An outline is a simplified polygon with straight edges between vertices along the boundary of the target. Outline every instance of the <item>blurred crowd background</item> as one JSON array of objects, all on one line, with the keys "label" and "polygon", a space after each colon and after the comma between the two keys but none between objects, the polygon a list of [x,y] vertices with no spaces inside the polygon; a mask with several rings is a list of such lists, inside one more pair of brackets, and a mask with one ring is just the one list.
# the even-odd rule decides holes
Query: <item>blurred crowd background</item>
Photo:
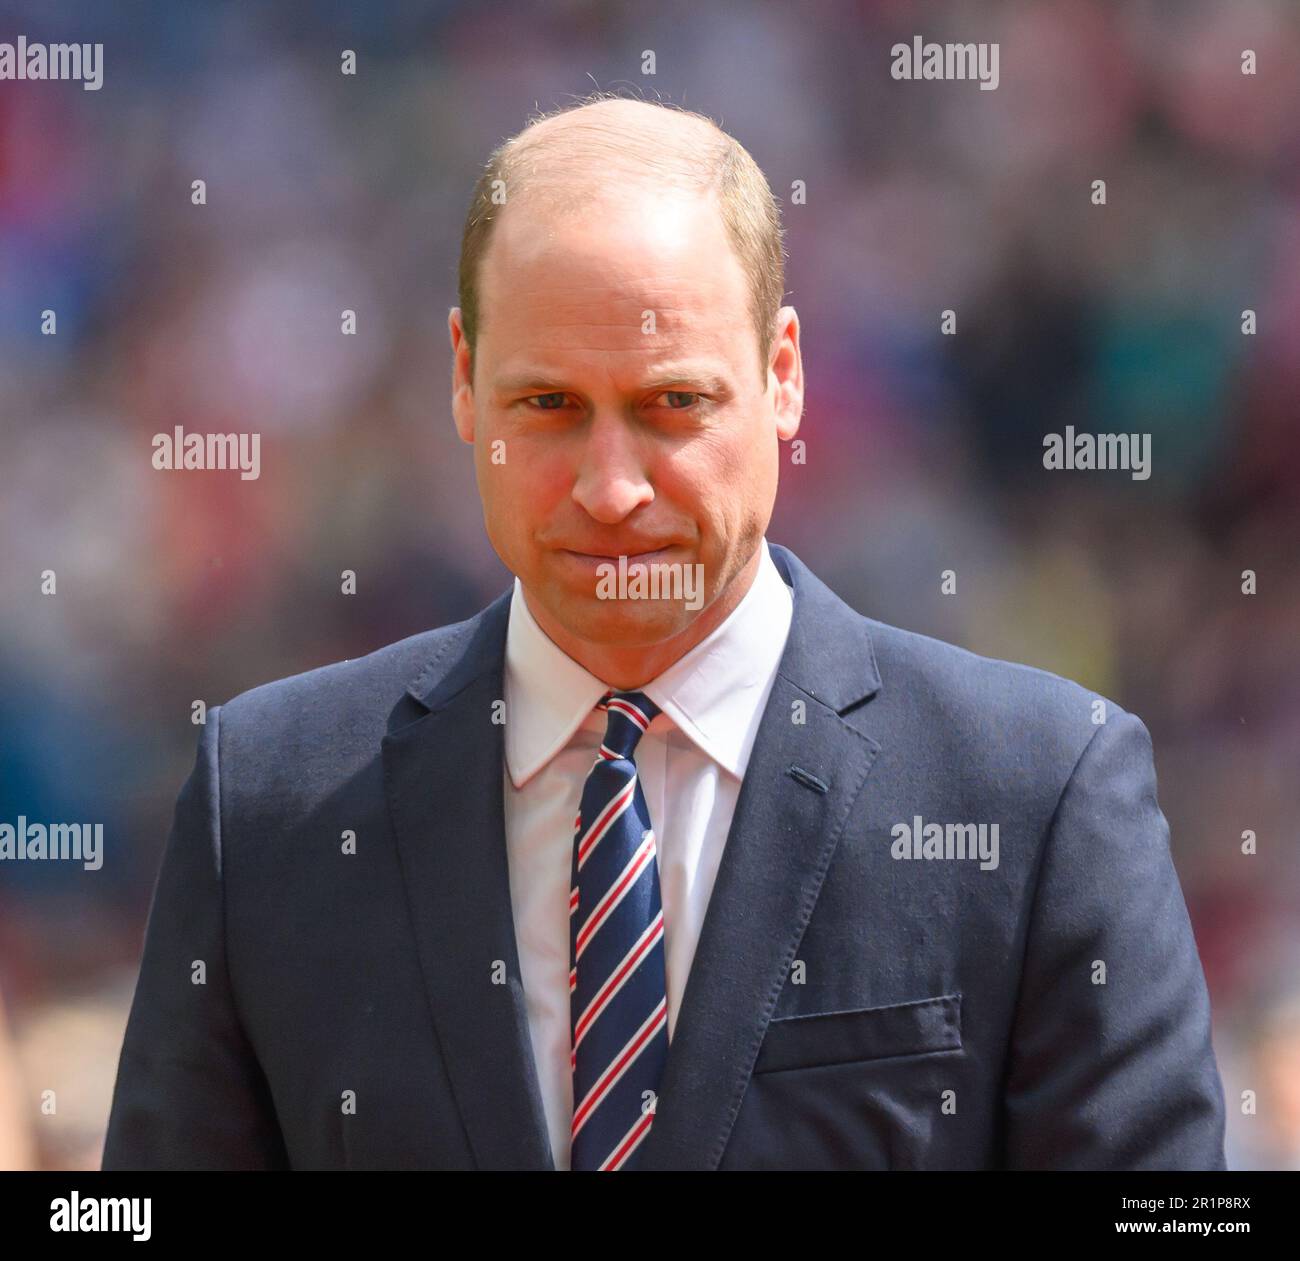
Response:
[{"label": "blurred crowd background", "polygon": [[[0,818],[104,823],[103,870],[66,863],[0,864],[0,1166],[96,1168],[154,875],[197,738],[190,708],[474,613],[510,582],[484,536],[470,456],[450,424],[447,319],[467,198],[482,160],[530,114],[598,88],[656,97],[708,113],[751,149],[785,207],[789,300],[800,310],[807,381],[806,465],[786,465],[770,539],[789,545],[853,606],[873,617],[1070,676],[1140,715],[1154,735],[1160,794],[1212,996],[1233,1168],[1300,1168],[1300,8],[1290,0],[1199,3],[601,3],[184,3],[0,3],[0,40],[104,42],[104,85],[0,82]],[[891,80],[889,46],[913,37],[1000,43],[1000,86]],[[1065,429],[1152,434],[1152,477],[1043,470],[1042,436]],[[151,438],[186,431],[262,433],[262,476],[154,470]],[[357,311],[358,335],[340,336],[342,309]],[[957,311],[957,336],[939,334],[941,310]],[[357,595],[340,595],[341,570],[357,571]],[[358,74],[341,75],[341,50],[356,49]],[[1256,50],[1258,75],[1241,74],[1242,50]],[[1242,570],[1258,573],[1258,595],[1242,595]],[[57,596],[39,593],[44,570],[57,572]],[[192,180],[206,180],[207,205],[191,204]],[[1107,180],[1107,205],[1092,204],[1092,180]],[[807,204],[790,205],[792,181],[806,181]],[[40,334],[44,309],[57,312],[57,335]]]}]

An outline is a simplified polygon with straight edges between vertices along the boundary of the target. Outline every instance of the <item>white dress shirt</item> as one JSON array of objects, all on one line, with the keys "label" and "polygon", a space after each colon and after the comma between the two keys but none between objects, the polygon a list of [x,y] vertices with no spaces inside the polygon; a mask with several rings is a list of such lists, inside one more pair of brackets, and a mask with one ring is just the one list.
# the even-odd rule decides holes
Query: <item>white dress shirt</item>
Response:
[{"label": "white dress shirt", "polygon": [[[534,1054],[556,1169],[569,1170],[572,1097],[569,991],[569,903],[574,822],[584,783],[605,730],[606,716],[593,707],[609,687],[562,651],[536,623],[516,577],[509,615],[506,652],[504,813],[513,915]],[[668,1032],[670,1040],[751,749],[787,638],[792,616],[792,594],[775,566],[764,539],[758,575],[736,608],[711,634],[641,689],[661,710],[639,742],[634,757],[655,834],[664,918]]]}]

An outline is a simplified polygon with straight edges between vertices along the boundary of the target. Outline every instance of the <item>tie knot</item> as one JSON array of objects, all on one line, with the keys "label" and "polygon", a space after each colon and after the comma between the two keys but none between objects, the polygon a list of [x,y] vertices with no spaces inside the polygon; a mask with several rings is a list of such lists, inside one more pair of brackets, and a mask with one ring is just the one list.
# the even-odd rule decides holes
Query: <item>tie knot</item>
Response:
[{"label": "tie knot", "polygon": [[597,704],[597,708],[607,710],[607,723],[604,745],[605,749],[621,758],[631,758],[638,742],[660,710],[644,693],[637,691],[618,691],[610,690]]}]

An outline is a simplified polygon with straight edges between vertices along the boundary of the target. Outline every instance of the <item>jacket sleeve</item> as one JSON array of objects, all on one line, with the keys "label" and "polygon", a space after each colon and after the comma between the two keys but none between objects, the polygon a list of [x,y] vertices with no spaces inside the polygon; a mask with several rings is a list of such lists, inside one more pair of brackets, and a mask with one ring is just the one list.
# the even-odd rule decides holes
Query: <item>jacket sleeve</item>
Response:
[{"label": "jacket sleeve", "polygon": [[1209,996],[1181,889],[1171,858],[1168,825],[1158,805],[1150,735],[1141,720],[1113,706],[1109,721],[1098,726],[1062,793],[1044,846],[1030,917],[1004,1095],[1005,1165],[1023,1169],[1214,1170],[1225,1168],[1223,1091],[1212,1047]]},{"label": "jacket sleeve", "polygon": [[103,1170],[220,1169],[287,1168],[288,1162],[266,1081],[237,1017],[225,953],[219,751],[221,710],[212,708],[200,737],[195,765],[180,793],[148,916],[142,962],[120,1057],[102,1165]]}]

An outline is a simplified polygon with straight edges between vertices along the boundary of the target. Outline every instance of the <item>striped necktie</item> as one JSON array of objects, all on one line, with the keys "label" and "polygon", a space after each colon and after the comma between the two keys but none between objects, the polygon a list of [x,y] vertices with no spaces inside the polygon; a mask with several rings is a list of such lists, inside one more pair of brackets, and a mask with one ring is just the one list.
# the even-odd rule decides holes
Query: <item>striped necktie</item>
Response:
[{"label": "striped necktie", "polygon": [[634,1169],[636,1153],[650,1129],[668,1045],[663,917],[655,839],[633,756],[638,741],[660,710],[640,691],[609,691],[595,707],[607,711],[606,733],[595,763],[585,782],[575,828],[570,901],[570,998],[573,1092],[571,1170]]}]

